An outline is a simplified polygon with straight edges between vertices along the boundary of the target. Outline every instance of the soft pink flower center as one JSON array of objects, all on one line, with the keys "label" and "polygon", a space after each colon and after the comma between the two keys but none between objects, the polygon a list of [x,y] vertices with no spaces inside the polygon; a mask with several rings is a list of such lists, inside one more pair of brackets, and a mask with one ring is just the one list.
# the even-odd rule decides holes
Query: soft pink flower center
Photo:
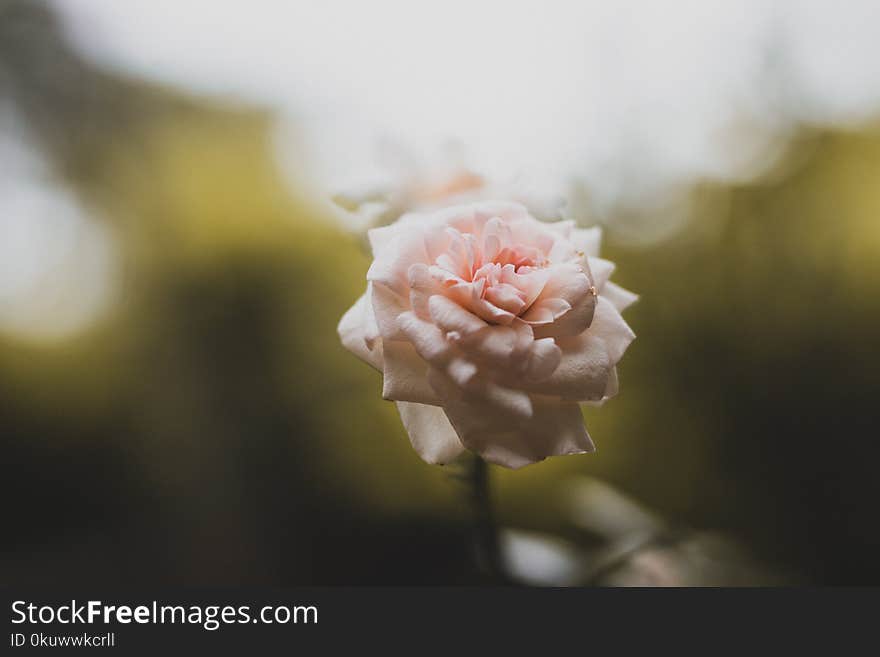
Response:
[{"label": "soft pink flower center", "polygon": [[452,228],[447,230],[451,240],[448,251],[436,258],[435,265],[443,271],[443,282],[447,287],[470,288],[469,297],[486,301],[498,308],[514,315],[520,315],[526,311],[540,292],[546,280],[543,270],[550,264],[546,254],[536,247],[519,244],[510,244],[510,232],[497,225],[491,225],[481,236],[460,232]]}]

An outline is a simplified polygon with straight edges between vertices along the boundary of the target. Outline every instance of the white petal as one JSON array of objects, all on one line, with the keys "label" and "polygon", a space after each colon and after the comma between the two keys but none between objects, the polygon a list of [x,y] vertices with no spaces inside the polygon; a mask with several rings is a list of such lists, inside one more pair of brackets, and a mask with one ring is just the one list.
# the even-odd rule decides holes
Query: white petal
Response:
[{"label": "white petal", "polygon": [[453,331],[463,335],[469,335],[485,327],[486,323],[451,300],[441,295],[434,295],[429,300],[429,312],[434,322],[443,330],[448,332]]},{"label": "white petal", "polygon": [[571,304],[564,299],[557,297],[550,297],[536,300],[528,310],[528,311],[521,316],[522,320],[533,325],[540,325],[549,324],[572,309]]},{"label": "white petal", "polygon": [[422,320],[430,320],[430,315],[428,307],[428,302],[431,296],[442,292],[442,286],[430,273],[428,266],[423,263],[417,263],[410,266],[408,273],[410,288],[410,304],[413,310]]},{"label": "white petal", "polygon": [[427,380],[428,365],[416,352],[413,346],[407,342],[392,341],[383,344],[383,398],[387,400],[406,401],[435,405],[440,405],[441,401]]},{"label": "white petal", "polygon": [[420,262],[424,263],[429,260],[425,248],[422,229],[417,226],[411,226],[393,235],[388,242],[375,257],[367,273],[367,279],[377,283],[382,283],[400,296],[408,297],[409,291],[409,284],[408,271],[412,264]]},{"label": "white petal", "polygon": [[587,229],[574,229],[571,238],[576,248],[591,257],[595,257],[599,255],[602,233],[602,228],[597,226]]},{"label": "white petal", "polygon": [[442,331],[433,324],[419,318],[411,310],[400,315],[398,320],[401,330],[415,348],[418,354],[429,363],[438,364],[445,362],[450,356],[452,348]]},{"label": "white petal", "polygon": [[477,374],[477,368],[473,363],[461,358],[454,358],[449,364],[447,368],[447,372],[449,376],[459,387],[464,388],[473,381]]},{"label": "white petal", "polygon": [[370,229],[367,232],[368,239],[370,244],[374,259],[378,257],[387,250],[391,248],[394,238],[400,234],[402,228],[398,223],[388,225]]},{"label": "white petal", "polygon": [[610,261],[596,257],[591,257],[587,259],[593,279],[593,283],[597,290],[601,291],[615,269],[615,265]]},{"label": "white petal", "polygon": [[380,334],[385,341],[406,339],[397,321],[400,314],[409,310],[409,299],[401,296],[383,283],[377,282],[370,282],[370,297],[373,311]]},{"label": "white petal", "polygon": [[567,400],[597,401],[605,397],[613,369],[635,336],[618,312],[610,302],[599,297],[594,319],[589,329],[580,335],[555,340],[563,353],[559,365],[549,378],[539,383],[526,382],[524,388],[533,392],[557,396]]},{"label": "white petal", "polygon": [[[348,350],[375,368],[381,371],[383,367],[381,342],[369,340],[368,334],[369,323],[367,313],[368,305],[366,295],[361,296],[349,310],[344,314],[339,323],[337,329],[343,344]],[[370,342],[374,343],[371,349]]]},{"label": "white petal", "polygon": [[576,223],[572,220],[568,219],[552,222],[546,222],[545,224],[546,228],[558,234],[567,239],[570,239]]},{"label": "white petal", "polygon": [[596,303],[596,299],[592,289],[593,285],[588,276],[579,265],[572,263],[554,266],[549,279],[536,302],[535,308],[544,308],[543,302],[552,299],[559,299],[567,303],[570,307],[569,311],[558,314],[552,323],[534,327],[536,337],[561,337],[581,334],[589,326],[593,318]]},{"label": "white petal", "polygon": [[425,462],[432,464],[447,464],[455,458],[465,450],[442,409],[435,406],[405,402],[396,402],[404,426],[414,449]]},{"label": "white petal", "polygon": [[527,369],[527,374],[530,379],[534,381],[539,381],[550,377],[558,366],[561,360],[562,352],[552,338],[544,338],[533,341],[529,354]]},{"label": "white petal", "polygon": [[611,302],[600,296],[598,300],[596,312],[593,323],[587,331],[589,335],[600,338],[605,344],[613,365],[618,363],[628,347],[636,337],[634,333]]},{"label": "white petal", "polygon": [[607,401],[617,395],[619,387],[618,376],[616,366],[610,371],[604,394],[601,399],[593,401],[585,401],[584,404],[589,406],[596,407],[602,406]]},{"label": "white petal", "polygon": [[489,367],[499,368],[507,367],[511,364],[511,360],[520,344],[520,337],[517,331],[512,326],[488,325],[470,336],[456,340],[456,345],[471,359]]},{"label": "white petal", "polygon": [[446,407],[446,413],[465,447],[479,454],[487,461],[510,468],[518,468],[544,459],[550,456],[591,452],[595,449],[584,427],[579,405],[572,403],[561,403],[543,400],[534,404],[534,412],[530,419],[526,420],[498,411],[491,411],[481,406],[457,402]]},{"label": "white petal", "polygon": [[640,298],[635,294],[609,281],[601,289],[600,294],[611,302],[619,312],[622,312]]}]

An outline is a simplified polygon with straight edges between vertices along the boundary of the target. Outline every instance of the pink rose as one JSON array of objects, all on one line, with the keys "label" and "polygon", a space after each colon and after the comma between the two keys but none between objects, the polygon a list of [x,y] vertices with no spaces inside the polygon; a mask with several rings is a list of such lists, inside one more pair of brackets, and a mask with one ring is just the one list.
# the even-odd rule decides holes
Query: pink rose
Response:
[{"label": "pink rose", "polygon": [[395,401],[415,451],[428,463],[448,463],[466,448],[499,465],[516,468],[556,455],[592,452],[595,448],[583,425],[579,401],[601,402],[617,393],[616,365],[635,336],[620,314],[637,296],[608,281],[614,264],[598,257],[600,229],[578,229],[571,220],[547,223],[536,220],[519,203],[481,202],[429,212],[405,214],[394,224],[368,231],[374,260],[367,274],[367,291],[341,319],[338,329],[344,346],[383,373],[383,398]]}]

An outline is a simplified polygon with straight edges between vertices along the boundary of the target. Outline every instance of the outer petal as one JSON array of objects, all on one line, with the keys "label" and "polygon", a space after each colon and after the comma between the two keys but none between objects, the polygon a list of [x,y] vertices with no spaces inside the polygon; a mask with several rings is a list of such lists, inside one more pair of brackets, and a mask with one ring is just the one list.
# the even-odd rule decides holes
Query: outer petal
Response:
[{"label": "outer petal", "polygon": [[637,301],[639,296],[609,281],[605,285],[601,291],[601,295],[610,301],[620,313],[622,312],[636,301]]},{"label": "outer petal", "polygon": [[428,365],[416,352],[413,346],[406,342],[391,341],[383,344],[383,398],[387,400],[414,402],[433,405],[441,405],[441,400],[427,381]]},{"label": "outer petal", "polygon": [[430,314],[428,303],[431,296],[442,293],[443,289],[439,282],[435,278],[431,276],[428,266],[423,263],[414,263],[408,270],[408,275],[410,287],[409,297],[411,306],[413,310],[422,320],[430,320]]},{"label": "outer petal", "polygon": [[[417,226],[401,226],[397,232],[392,233],[385,243],[384,240],[367,273],[367,279],[376,283],[382,283],[396,292],[400,296],[407,297],[409,293],[409,285],[408,272],[410,266],[414,263],[427,261],[422,228]],[[375,243],[376,239],[371,230],[371,238]]]},{"label": "outer petal", "polygon": [[586,255],[592,257],[596,257],[599,253],[602,235],[602,229],[597,226],[587,229],[574,229],[571,236],[571,239],[575,246]]},{"label": "outer petal", "polygon": [[596,315],[593,323],[587,331],[590,335],[601,339],[605,344],[613,365],[618,363],[628,347],[636,337],[634,333],[611,302],[600,296],[598,300]]},{"label": "outer petal", "polygon": [[397,402],[398,410],[413,447],[422,459],[430,464],[446,464],[458,456],[464,449],[455,431],[441,408],[434,406],[405,402]]},{"label": "outer petal", "polygon": [[435,324],[444,331],[457,333],[462,336],[467,336],[481,330],[487,326],[485,322],[446,297],[439,295],[434,295],[429,300],[428,306],[430,315]]},{"label": "outer petal", "polygon": [[[591,289],[593,285],[588,275],[582,270],[581,266],[574,263],[568,263],[557,266],[535,303],[535,307],[539,307],[545,300],[558,299],[566,302],[570,308],[551,323],[535,326],[535,336],[539,338],[544,337],[561,337],[581,334],[589,326],[592,321],[597,299]],[[528,320],[529,312],[523,318]]]},{"label": "outer petal", "polygon": [[459,402],[445,408],[446,413],[465,447],[477,453],[487,461],[510,468],[519,468],[542,460],[550,456],[593,452],[595,448],[585,429],[579,405],[572,403],[557,402],[546,398],[533,400],[534,411],[531,419],[527,420],[496,411],[492,413],[482,406]]},{"label": "outer petal", "polygon": [[405,339],[397,320],[400,314],[409,310],[409,299],[401,296],[383,283],[371,282],[368,286],[368,293],[379,332],[384,340],[400,340]]},{"label": "outer petal", "polygon": [[602,406],[606,401],[617,395],[619,386],[616,366],[611,370],[603,397],[601,399],[594,401],[587,401],[583,403],[588,406],[597,407]]},{"label": "outer petal", "polygon": [[343,344],[348,350],[378,370],[382,371],[383,365],[382,345],[380,340],[370,340],[370,319],[366,294],[363,294],[343,316],[340,321],[337,329]]},{"label": "outer petal", "polygon": [[588,257],[588,263],[592,276],[594,285],[601,292],[608,281],[615,268],[615,263],[598,257]]},{"label": "outer petal", "polygon": [[392,243],[393,239],[401,233],[402,228],[400,224],[394,223],[389,225],[373,228],[366,231],[374,259],[378,257],[385,252]]},{"label": "outer petal", "polygon": [[420,356],[429,363],[437,365],[445,363],[452,355],[453,348],[441,330],[431,323],[420,318],[411,310],[401,314],[398,320],[402,331]]},{"label": "outer petal", "polygon": [[526,384],[525,389],[538,393],[558,396],[565,400],[597,401],[605,397],[614,368],[635,336],[611,302],[599,296],[594,321],[588,330],[578,336],[557,340],[562,353],[559,365],[548,379],[536,384]]}]

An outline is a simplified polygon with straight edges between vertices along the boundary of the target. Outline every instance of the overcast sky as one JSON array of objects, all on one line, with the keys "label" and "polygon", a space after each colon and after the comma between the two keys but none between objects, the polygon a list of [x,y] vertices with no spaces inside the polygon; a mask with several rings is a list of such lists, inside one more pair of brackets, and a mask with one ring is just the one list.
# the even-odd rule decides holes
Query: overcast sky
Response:
[{"label": "overcast sky", "polygon": [[389,141],[429,158],[451,140],[461,143],[472,166],[495,176],[517,173],[546,178],[583,176],[599,195],[613,196],[627,185],[650,187],[693,176],[738,177],[751,174],[775,152],[776,140],[789,118],[852,122],[877,111],[880,100],[880,1],[749,0],[520,2],[512,1],[446,0],[430,3],[403,0],[221,3],[208,0],[56,0],[82,49],[106,64],[191,88],[265,102],[295,117],[307,135],[315,168],[323,182],[337,187],[377,176],[376,144]]}]

